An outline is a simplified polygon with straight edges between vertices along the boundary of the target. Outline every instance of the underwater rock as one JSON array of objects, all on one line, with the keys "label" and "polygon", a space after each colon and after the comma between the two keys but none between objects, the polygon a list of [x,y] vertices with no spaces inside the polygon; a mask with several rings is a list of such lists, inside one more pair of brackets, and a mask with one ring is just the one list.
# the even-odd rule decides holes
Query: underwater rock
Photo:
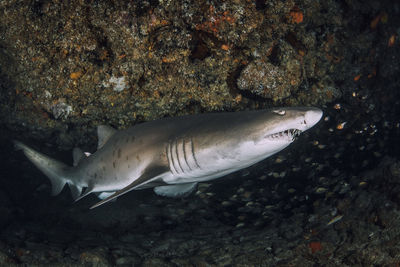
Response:
[{"label": "underwater rock", "polygon": [[112,76],[107,82],[103,82],[103,86],[108,87],[112,87],[114,91],[119,92],[123,91],[124,89],[128,88],[127,82],[125,81],[125,77],[118,77]]},{"label": "underwater rock", "polygon": [[51,111],[55,119],[64,118],[62,119],[67,119],[69,115],[72,111],[72,107],[64,102],[64,99],[59,99],[55,104],[50,107]]},{"label": "underwater rock", "polygon": [[108,258],[104,250],[104,249],[99,248],[99,249],[81,252],[79,259],[79,261],[83,264],[88,264],[92,266],[102,267],[103,266],[110,266],[111,262],[106,258]]},{"label": "underwater rock", "polygon": [[242,90],[248,90],[253,93],[262,97],[272,99],[275,101],[281,100],[290,96],[292,92],[296,90],[298,85],[300,82],[300,73],[301,75],[300,67],[298,62],[294,65],[298,67],[293,70],[287,70],[268,62],[265,62],[261,60],[255,60],[244,68],[237,82],[238,88]]},{"label": "underwater rock", "polygon": [[171,263],[170,263],[158,258],[148,258],[150,259],[146,259],[142,264],[142,266],[155,267],[172,267],[175,265]]},{"label": "underwater rock", "polygon": [[1,251],[0,252],[0,265],[3,266],[14,266],[13,264],[17,263],[12,259],[5,253]]}]

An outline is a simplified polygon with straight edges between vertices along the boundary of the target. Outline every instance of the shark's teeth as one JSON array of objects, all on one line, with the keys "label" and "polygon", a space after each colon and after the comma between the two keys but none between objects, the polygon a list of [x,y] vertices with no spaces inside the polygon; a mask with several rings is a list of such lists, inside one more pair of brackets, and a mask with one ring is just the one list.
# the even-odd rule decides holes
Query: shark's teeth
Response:
[{"label": "shark's teeth", "polygon": [[298,129],[289,129],[284,131],[268,135],[267,138],[274,140],[280,140],[282,139],[292,141],[296,139],[301,133],[302,131]]}]

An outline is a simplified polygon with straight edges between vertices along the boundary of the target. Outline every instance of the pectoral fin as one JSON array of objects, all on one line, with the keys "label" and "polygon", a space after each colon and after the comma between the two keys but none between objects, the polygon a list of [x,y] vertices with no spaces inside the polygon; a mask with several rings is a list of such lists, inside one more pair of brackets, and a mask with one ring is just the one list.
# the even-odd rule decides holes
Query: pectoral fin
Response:
[{"label": "pectoral fin", "polygon": [[184,184],[168,185],[163,186],[159,186],[154,188],[154,192],[159,195],[163,196],[172,197],[181,197],[186,196],[193,192],[197,185],[197,183],[188,183]]},{"label": "pectoral fin", "polygon": [[99,193],[95,193],[99,199],[103,200],[104,199],[110,196],[116,192],[97,192]]},{"label": "pectoral fin", "polygon": [[142,185],[153,181],[157,179],[159,176],[168,171],[168,168],[165,166],[158,166],[154,167],[149,166],[143,173],[140,177],[124,188],[116,192],[110,196],[102,200],[91,207],[89,208],[91,209],[95,208],[120,196]]}]

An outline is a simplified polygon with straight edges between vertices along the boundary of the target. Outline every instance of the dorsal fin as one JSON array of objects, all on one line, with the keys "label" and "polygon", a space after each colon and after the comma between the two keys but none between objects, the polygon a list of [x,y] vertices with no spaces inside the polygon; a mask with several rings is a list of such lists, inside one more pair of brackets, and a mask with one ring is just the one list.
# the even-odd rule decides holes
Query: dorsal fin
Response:
[{"label": "dorsal fin", "polygon": [[97,203],[91,207],[89,208],[91,209],[95,208],[120,196],[134,189],[140,185],[144,184],[149,182],[158,176],[168,171],[168,168],[165,166],[150,166],[146,168],[146,169],[142,174],[142,175],[127,186],[104,199]]},{"label": "dorsal fin", "polygon": [[98,145],[97,149],[99,149],[104,146],[104,145],[116,131],[115,129],[109,126],[104,125],[101,125],[97,126],[98,141]]}]

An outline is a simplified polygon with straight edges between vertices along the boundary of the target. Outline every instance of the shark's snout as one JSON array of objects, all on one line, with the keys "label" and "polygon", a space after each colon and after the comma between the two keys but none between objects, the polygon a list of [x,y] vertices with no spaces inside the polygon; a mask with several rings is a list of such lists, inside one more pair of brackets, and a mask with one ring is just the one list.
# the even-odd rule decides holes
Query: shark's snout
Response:
[{"label": "shark's snout", "polygon": [[321,118],[323,114],[322,110],[321,110],[317,108],[313,108],[307,111],[306,110],[305,117],[305,122],[307,126],[307,130],[308,129],[312,127],[316,124],[318,123]]}]

